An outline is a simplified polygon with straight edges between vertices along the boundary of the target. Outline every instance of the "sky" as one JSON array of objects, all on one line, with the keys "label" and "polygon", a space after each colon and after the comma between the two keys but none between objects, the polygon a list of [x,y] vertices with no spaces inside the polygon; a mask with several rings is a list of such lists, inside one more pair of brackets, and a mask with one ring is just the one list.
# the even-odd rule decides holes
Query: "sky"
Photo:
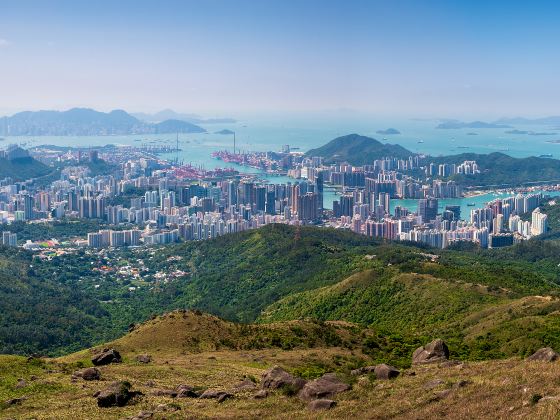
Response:
[{"label": "sky", "polygon": [[560,97],[558,41],[560,37],[560,5],[553,2],[479,1],[402,1],[256,0],[58,1],[0,0],[0,115],[22,110],[61,109],[82,106],[106,111],[118,108],[133,112],[153,112],[166,108],[209,116],[266,113],[352,112],[384,116],[483,118],[510,116],[560,115]]}]

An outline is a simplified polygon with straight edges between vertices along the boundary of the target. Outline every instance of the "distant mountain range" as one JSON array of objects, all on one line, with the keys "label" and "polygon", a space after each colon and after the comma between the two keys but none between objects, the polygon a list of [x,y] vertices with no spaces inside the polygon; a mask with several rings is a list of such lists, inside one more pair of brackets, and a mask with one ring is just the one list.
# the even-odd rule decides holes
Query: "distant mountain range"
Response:
[{"label": "distant mountain range", "polygon": [[515,125],[547,125],[560,126],[560,116],[552,116],[533,119],[523,117],[507,118],[502,118],[492,122],[475,121],[469,122],[465,122],[457,120],[443,120],[435,127],[438,129],[452,129],[473,128],[477,129],[492,128],[511,128]]},{"label": "distant mountain range", "polygon": [[170,109],[166,109],[154,114],[140,113],[132,113],[131,115],[142,121],[154,123],[161,122],[167,120],[179,120],[189,122],[193,124],[201,124],[224,123],[235,123],[236,120],[229,118],[204,118],[196,114],[192,114],[178,113]]},{"label": "distant mountain range", "polygon": [[491,123],[479,121],[465,122],[460,121],[456,120],[446,120],[437,125],[435,129],[460,129],[465,128],[474,129],[497,128],[512,128],[511,126],[506,124],[500,123]]},{"label": "distant mountain range", "polygon": [[372,164],[373,160],[391,156],[391,157],[406,158],[414,154],[412,152],[399,145],[384,144],[372,138],[355,134],[348,135],[336,138],[325,145],[318,148],[309,150],[306,154],[308,156],[319,156],[324,158],[326,162],[347,162],[354,165]]},{"label": "distant mountain range", "polygon": [[27,111],[18,113],[10,117],[4,117],[0,122],[0,133],[13,136],[31,136],[54,135],[60,136],[71,135],[79,136],[84,135],[116,135],[139,134],[162,134],[179,132],[184,133],[202,133],[207,131],[203,128],[188,121],[169,119],[154,123],[142,121],[122,110],[116,110],[106,113],[84,108],[75,108],[65,111]]},{"label": "distant mountain range", "polygon": [[509,118],[503,118],[496,121],[496,123],[500,124],[519,125],[529,125],[533,124],[548,125],[560,125],[560,116],[549,116],[551,117],[546,117],[533,119],[521,117]]}]

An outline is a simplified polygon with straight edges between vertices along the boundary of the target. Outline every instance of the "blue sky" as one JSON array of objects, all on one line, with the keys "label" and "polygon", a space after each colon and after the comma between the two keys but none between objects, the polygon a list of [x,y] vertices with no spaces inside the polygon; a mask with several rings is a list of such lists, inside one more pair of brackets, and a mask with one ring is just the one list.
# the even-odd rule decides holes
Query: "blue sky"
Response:
[{"label": "blue sky", "polygon": [[378,115],[476,117],[560,114],[560,86],[558,82],[560,25],[560,7],[553,2],[477,1],[271,1],[200,0],[196,1],[30,1],[0,1],[0,114],[25,109],[64,109],[77,105],[107,110],[120,107],[130,111],[154,111],[165,108],[211,115],[262,112],[304,112],[339,109],[350,109]]}]

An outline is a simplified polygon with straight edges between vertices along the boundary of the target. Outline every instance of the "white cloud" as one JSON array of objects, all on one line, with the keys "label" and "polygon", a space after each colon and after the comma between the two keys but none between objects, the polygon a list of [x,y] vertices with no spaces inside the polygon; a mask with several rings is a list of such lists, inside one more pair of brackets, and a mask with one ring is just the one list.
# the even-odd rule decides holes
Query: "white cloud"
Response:
[{"label": "white cloud", "polygon": [[0,48],[10,46],[8,45],[12,45],[11,44],[8,40],[0,38]]}]

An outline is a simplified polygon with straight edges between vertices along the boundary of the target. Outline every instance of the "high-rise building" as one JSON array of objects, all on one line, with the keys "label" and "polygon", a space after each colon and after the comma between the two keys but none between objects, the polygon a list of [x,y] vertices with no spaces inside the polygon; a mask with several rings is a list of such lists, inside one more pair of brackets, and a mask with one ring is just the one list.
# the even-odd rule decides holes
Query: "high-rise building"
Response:
[{"label": "high-rise building", "polygon": [[438,209],[438,200],[434,198],[428,198],[424,199],[418,199],[418,214],[422,219],[422,223],[428,223],[436,218]]}]

